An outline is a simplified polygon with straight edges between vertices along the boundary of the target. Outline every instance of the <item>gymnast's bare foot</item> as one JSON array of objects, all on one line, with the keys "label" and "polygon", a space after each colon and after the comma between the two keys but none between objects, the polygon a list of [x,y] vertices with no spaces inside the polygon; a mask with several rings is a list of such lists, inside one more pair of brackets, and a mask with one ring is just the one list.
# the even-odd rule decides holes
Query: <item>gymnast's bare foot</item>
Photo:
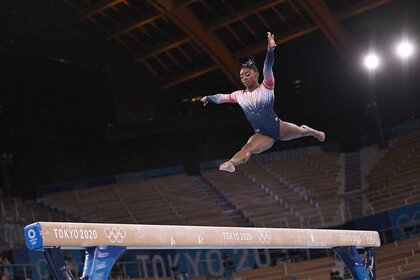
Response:
[{"label": "gymnast's bare foot", "polygon": [[325,139],[325,134],[324,132],[315,130],[305,125],[303,125],[300,127],[308,131],[310,134],[311,135],[316,138],[321,142],[323,142]]},{"label": "gymnast's bare foot", "polygon": [[315,137],[321,142],[323,142],[325,139],[325,133],[321,131],[316,131],[316,135],[313,136]]},{"label": "gymnast's bare foot", "polygon": [[226,171],[231,173],[235,172],[235,167],[230,161],[226,161],[228,162],[223,163],[219,166],[219,170]]}]

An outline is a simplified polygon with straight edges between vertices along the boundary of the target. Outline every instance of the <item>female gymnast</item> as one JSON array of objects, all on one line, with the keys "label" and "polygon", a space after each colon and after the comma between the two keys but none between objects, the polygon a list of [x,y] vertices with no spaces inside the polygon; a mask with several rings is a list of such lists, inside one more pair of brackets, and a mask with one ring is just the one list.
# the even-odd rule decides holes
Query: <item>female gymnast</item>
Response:
[{"label": "female gymnast", "polygon": [[221,164],[218,169],[229,172],[234,172],[236,167],[241,164],[246,163],[252,154],[258,154],[271,148],[276,140],[280,140],[285,141],[307,136],[312,136],[316,138],[320,141],[324,141],[325,137],[324,132],[315,130],[307,125],[298,126],[292,123],[286,122],[279,119],[274,111],[274,78],[272,68],[274,61],[274,49],[276,45],[274,38],[274,34],[267,32],[268,46],[263,71],[264,78],[262,84],[258,83],[259,72],[252,59],[241,65],[240,78],[245,88],[244,90],[237,90],[230,94],[219,94],[206,96],[201,99],[204,106],[209,102],[218,104],[225,103],[238,103],[244,111],[246,117],[251,124],[255,132],[241,150],[234,155],[230,160]]}]

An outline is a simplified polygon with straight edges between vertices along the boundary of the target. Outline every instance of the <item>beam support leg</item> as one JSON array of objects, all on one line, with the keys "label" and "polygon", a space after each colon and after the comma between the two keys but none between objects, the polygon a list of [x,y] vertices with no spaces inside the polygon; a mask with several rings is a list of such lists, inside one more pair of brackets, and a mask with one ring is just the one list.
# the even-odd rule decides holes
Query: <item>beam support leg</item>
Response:
[{"label": "beam support leg", "polygon": [[59,247],[53,247],[51,248],[47,248],[43,249],[43,252],[46,257],[48,263],[53,275],[55,279],[60,280],[74,280],[78,279],[71,273],[65,262],[63,253]]},{"label": "beam support leg", "polygon": [[376,279],[375,262],[375,248],[365,248],[365,257],[363,261],[356,247],[354,246],[345,246],[343,247],[337,247],[333,248],[334,251],[343,261],[352,275],[353,279],[358,280],[372,280]]},{"label": "beam support leg", "polygon": [[90,280],[95,280],[108,279],[110,275],[111,270],[118,257],[126,250],[126,247],[110,246],[100,246],[94,247],[86,248],[86,257],[83,271],[83,275],[81,279]]}]

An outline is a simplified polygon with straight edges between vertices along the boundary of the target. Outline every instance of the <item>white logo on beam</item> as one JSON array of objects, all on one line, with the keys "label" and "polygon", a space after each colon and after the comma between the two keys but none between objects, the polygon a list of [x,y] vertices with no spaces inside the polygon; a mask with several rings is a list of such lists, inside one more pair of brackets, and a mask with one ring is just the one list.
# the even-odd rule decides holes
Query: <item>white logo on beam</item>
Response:
[{"label": "white logo on beam", "polygon": [[104,232],[105,232],[105,236],[108,238],[111,243],[122,243],[124,239],[126,236],[126,232],[124,228],[120,228],[112,227],[111,229],[107,227]]},{"label": "white logo on beam", "polygon": [[198,244],[201,245],[203,244],[203,238],[199,233],[198,235]]},{"label": "white logo on beam", "polygon": [[271,233],[270,231],[258,231],[257,234],[258,239],[262,242],[260,243],[266,244],[270,243],[272,238]]}]

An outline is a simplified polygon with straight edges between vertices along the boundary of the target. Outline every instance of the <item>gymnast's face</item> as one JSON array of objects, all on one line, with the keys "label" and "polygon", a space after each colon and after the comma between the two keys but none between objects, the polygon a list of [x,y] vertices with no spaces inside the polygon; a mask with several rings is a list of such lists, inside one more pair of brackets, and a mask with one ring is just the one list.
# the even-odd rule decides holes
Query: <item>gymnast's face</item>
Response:
[{"label": "gymnast's face", "polygon": [[240,70],[240,75],[241,81],[247,89],[251,89],[255,88],[258,84],[258,80],[259,72],[252,68],[245,67]]}]

